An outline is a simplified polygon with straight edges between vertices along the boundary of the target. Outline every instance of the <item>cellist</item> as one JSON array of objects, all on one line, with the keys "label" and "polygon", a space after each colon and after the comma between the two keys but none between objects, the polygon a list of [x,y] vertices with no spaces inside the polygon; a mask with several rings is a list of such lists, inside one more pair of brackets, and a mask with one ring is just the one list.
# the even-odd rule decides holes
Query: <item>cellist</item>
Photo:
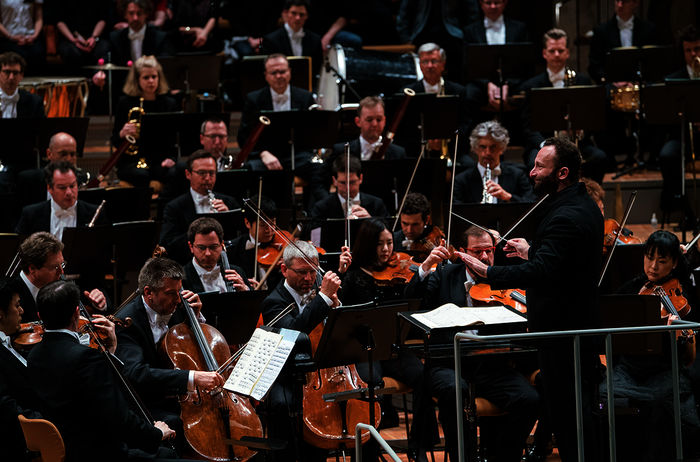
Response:
[{"label": "cellist", "polygon": [[[293,311],[278,321],[276,327],[288,328],[308,334],[326,317],[330,309],[340,305],[337,294],[341,282],[339,277],[331,271],[326,272],[318,287],[317,282],[317,270],[311,263],[318,267],[318,254],[314,246],[305,241],[296,241],[296,246],[288,245],[284,250],[281,271],[284,278],[263,302],[262,311],[264,322],[268,323],[291,304],[295,305]],[[268,430],[269,437],[282,439],[288,442],[286,449],[274,453],[275,460],[284,461],[295,460],[325,460],[325,453],[306,445],[300,448],[303,439],[301,434],[296,434],[297,424],[293,416],[301,407],[301,398],[295,391],[293,375],[287,368],[278,378],[272,387],[266,400],[269,409]]]},{"label": "cellist", "polygon": [[148,260],[142,268],[138,277],[138,287],[140,295],[122,309],[118,315],[122,320],[130,316],[133,325],[118,332],[118,343],[116,354],[124,363],[124,373],[134,386],[148,409],[155,418],[163,420],[181,436],[183,433],[179,405],[175,398],[169,398],[194,390],[196,386],[203,391],[210,391],[225,384],[222,376],[216,372],[200,371],[176,370],[169,368],[157,350],[159,343],[167,332],[169,327],[184,321],[185,317],[180,305],[180,292],[198,314],[201,322],[201,302],[196,294],[190,291],[182,291],[183,270],[179,264],[169,259],[160,257]]}]

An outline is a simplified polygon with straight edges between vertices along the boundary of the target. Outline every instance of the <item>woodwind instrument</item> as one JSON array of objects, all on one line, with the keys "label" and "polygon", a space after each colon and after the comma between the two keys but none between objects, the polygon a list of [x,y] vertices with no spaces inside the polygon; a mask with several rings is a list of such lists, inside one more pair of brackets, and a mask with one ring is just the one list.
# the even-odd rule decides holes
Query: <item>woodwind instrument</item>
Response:
[{"label": "woodwind instrument", "polygon": [[487,182],[491,181],[492,177],[492,173],[490,168],[490,164],[487,164],[482,182],[483,182],[482,197],[481,204],[489,204],[493,203],[493,198],[488,190]]},{"label": "woodwind instrument", "polygon": [[94,227],[95,224],[97,219],[102,211],[103,208],[106,202],[107,201],[103,199],[95,212],[95,213],[88,225],[89,228]]},{"label": "woodwind instrument", "polygon": [[212,190],[208,189],[210,190],[207,190],[207,195],[209,200],[210,208],[211,208],[213,213],[217,213],[219,211],[215,208],[214,204],[214,200],[215,202],[216,198]]},{"label": "woodwind instrument", "polygon": [[372,160],[378,160],[383,159],[389,147],[392,142],[396,132],[411,100],[412,97],[416,94],[414,90],[407,88],[403,89],[404,97],[397,111],[387,129],[386,136],[382,139],[382,143],[377,150],[376,149],[370,158]]},{"label": "woodwind instrument", "polygon": [[[447,161],[447,166],[449,169],[452,165],[452,160],[449,153],[449,139],[441,139],[441,153],[439,158]],[[438,97],[445,96],[445,89],[444,80],[441,76],[439,86],[439,90],[437,95]]]},{"label": "woodwind instrument", "polygon": [[264,129],[271,124],[270,119],[261,115],[258,119],[258,123],[235,159],[232,163],[231,168],[234,169],[242,168],[245,162],[255,146]]}]

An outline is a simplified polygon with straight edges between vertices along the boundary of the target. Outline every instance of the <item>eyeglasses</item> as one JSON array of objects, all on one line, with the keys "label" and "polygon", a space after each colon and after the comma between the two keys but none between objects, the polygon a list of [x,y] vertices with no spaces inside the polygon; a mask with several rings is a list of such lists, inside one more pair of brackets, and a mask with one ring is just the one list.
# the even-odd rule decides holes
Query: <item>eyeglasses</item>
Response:
[{"label": "eyeglasses", "polygon": [[196,170],[191,173],[194,173],[198,175],[203,177],[206,176],[212,176],[212,177],[216,175],[216,170]]},{"label": "eyeglasses", "polygon": [[420,64],[426,65],[430,64],[433,65],[437,65],[441,63],[443,61],[436,59],[422,59],[418,62],[420,62]]},{"label": "eyeglasses", "polygon": [[228,139],[228,135],[212,134],[203,134],[203,136],[213,140],[217,139],[224,140]]},{"label": "eyeglasses", "polygon": [[278,70],[270,71],[266,71],[267,74],[274,75],[283,75],[289,72],[289,69],[284,69],[286,70]]},{"label": "eyeglasses", "polygon": [[221,244],[204,245],[198,244],[200,245],[193,245],[193,247],[202,252],[204,252],[207,250],[211,251],[209,252],[214,252],[218,250],[221,246]]},{"label": "eyeglasses", "polygon": [[49,269],[58,272],[62,272],[65,268],[67,263],[65,260],[58,265],[51,267],[46,267]]},{"label": "eyeglasses", "polygon": [[286,269],[290,270],[299,275],[305,276],[314,274],[317,272],[313,269],[299,270],[289,267]]},{"label": "eyeglasses", "polygon": [[469,248],[466,249],[467,251],[475,254],[479,254],[483,253],[490,254],[494,252],[495,248],[495,246],[490,246],[492,247]]},{"label": "eyeglasses", "polygon": [[23,74],[23,71],[19,70],[3,69],[0,72],[4,74],[9,77],[14,75],[17,76]]}]

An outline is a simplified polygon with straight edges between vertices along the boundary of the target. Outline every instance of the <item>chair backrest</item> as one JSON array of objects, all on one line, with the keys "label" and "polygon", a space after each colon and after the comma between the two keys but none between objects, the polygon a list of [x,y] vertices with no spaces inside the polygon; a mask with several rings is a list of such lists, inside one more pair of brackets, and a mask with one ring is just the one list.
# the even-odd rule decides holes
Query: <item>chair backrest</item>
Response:
[{"label": "chair backrest", "polygon": [[18,418],[26,440],[27,448],[31,451],[35,451],[40,453],[42,462],[63,462],[65,458],[65,448],[62,437],[54,424],[47,420],[41,419],[28,419],[19,414]]}]

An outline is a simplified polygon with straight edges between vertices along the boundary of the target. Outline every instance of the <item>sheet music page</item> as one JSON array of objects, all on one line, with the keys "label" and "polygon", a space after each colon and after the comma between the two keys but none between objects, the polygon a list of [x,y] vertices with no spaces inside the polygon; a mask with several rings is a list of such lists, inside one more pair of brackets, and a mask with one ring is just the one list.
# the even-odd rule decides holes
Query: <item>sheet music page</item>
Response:
[{"label": "sheet music page", "polygon": [[426,313],[417,313],[412,315],[413,318],[432,329],[436,328],[459,327],[481,324],[500,324],[522,322],[526,320],[523,316],[517,314],[502,306],[476,307],[467,307],[461,308],[454,304],[448,303]]},{"label": "sheet music page", "polygon": [[279,334],[267,331],[257,328],[246,346],[244,352],[225,383],[224,388],[230,391],[255,398],[259,400],[265,395],[277,377],[288,357],[294,345],[298,332],[286,330]]}]

